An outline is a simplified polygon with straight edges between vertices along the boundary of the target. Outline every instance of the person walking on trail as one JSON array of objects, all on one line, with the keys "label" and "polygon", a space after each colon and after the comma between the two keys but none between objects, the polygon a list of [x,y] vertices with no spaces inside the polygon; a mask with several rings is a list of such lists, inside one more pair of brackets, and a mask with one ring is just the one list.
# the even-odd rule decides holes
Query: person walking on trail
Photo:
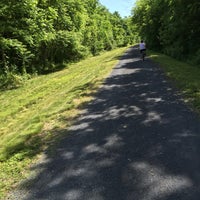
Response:
[{"label": "person walking on trail", "polygon": [[139,48],[141,56],[142,58],[142,53],[146,54],[146,45],[144,41],[142,39],[141,42],[139,44]]}]

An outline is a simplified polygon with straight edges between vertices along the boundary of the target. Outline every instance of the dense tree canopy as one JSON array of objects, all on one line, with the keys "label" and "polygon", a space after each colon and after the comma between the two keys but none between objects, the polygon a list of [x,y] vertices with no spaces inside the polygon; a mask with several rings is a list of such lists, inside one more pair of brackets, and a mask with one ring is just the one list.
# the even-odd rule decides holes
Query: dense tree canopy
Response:
[{"label": "dense tree canopy", "polygon": [[149,47],[155,49],[160,49],[165,53],[171,56],[181,59],[186,58],[194,61],[199,64],[200,62],[200,23],[199,19],[200,17],[200,4],[199,0],[142,0],[138,0],[135,7],[133,9],[133,14],[132,18],[133,24],[137,25],[140,36],[145,39]]},{"label": "dense tree canopy", "polygon": [[110,50],[116,47],[124,46],[133,41],[133,34],[129,28],[127,28],[130,23],[127,19],[122,19],[118,13],[110,13],[104,6],[100,4],[98,0],[14,0],[1,0],[0,5],[0,73],[5,74],[12,73],[16,74],[33,73],[42,73],[53,70],[63,63],[79,60],[89,54],[97,55],[101,50]]}]

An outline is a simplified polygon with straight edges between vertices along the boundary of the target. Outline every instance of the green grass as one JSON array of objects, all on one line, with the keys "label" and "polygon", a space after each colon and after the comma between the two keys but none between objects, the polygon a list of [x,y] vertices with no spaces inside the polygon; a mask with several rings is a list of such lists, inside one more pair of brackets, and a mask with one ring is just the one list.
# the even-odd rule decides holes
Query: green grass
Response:
[{"label": "green grass", "polygon": [[15,90],[1,91],[0,94],[0,106],[1,104],[0,116],[0,198],[4,198],[7,192],[13,188],[19,181],[28,176],[29,172],[28,168],[37,158],[40,153],[52,143],[56,142],[60,136],[59,137],[57,129],[66,129],[78,114],[81,106],[91,100],[94,93],[111,71],[113,67],[118,61],[119,56],[124,52],[126,48],[122,48],[107,52],[98,56],[89,58],[76,64],[72,64],[62,71],[37,77],[27,81],[25,85]]},{"label": "green grass", "polygon": [[150,52],[150,57],[156,62],[160,65],[167,75],[173,81],[176,86],[183,94],[186,102],[188,102],[193,108],[196,111],[200,114],[200,66],[195,66],[182,62],[176,60],[172,58],[165,55],[153,52]]}]

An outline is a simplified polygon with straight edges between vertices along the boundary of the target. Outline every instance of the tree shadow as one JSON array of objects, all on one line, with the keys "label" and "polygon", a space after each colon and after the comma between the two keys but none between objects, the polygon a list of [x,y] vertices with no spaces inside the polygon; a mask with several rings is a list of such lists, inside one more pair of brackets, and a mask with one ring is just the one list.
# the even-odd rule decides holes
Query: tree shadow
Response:
[{"label": "tree shadow", "polygon": [[82,108],[82,112],[72,126],[67,131],[59,130],[65,136],[57,146],[53,154],[46,152],[45,157],[41,162],[32,167],[32,171],[37,171],[37,175],[22,183],[21,190],[26,194],[24,198],[28,200],[35,199],[84,200],[108,200],[112,199],[119,200],[195,200],[199,199],[200,193],[200,159],[199,155],[200,151],[200,120],[182,101],[176,90],[167,82],[162,70],[148,59],[143,62],[138,57],[138,52],[135,48],[131,48],[122,58],[96,95],[94,100]]}]

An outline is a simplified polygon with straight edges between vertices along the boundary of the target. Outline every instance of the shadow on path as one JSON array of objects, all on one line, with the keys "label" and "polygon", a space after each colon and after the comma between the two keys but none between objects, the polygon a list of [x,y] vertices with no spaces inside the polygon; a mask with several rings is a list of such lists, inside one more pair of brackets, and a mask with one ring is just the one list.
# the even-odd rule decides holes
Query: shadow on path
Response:
[{"label": "shadow on path", "polygon": [[25,183],[21,193],[27,193],[25,199],[30,200],[34,199],[41,200],[53,199],[58,200],[180,200],[195,200],[200,199],[200,122],[196,115],[182,102],[181,98],[178,94],[168,82],[164,75],[157,65],[147,58],[144,62],[139,59],[138,50],[134,48],[130,48],[121,59],[96,96],[95,100],[85,107],[81,115],[70,129],[66,137],[57,148],[54,157],[47,155],[45,161],[35,166],[41,171],[35,178],[35,179]]}]

